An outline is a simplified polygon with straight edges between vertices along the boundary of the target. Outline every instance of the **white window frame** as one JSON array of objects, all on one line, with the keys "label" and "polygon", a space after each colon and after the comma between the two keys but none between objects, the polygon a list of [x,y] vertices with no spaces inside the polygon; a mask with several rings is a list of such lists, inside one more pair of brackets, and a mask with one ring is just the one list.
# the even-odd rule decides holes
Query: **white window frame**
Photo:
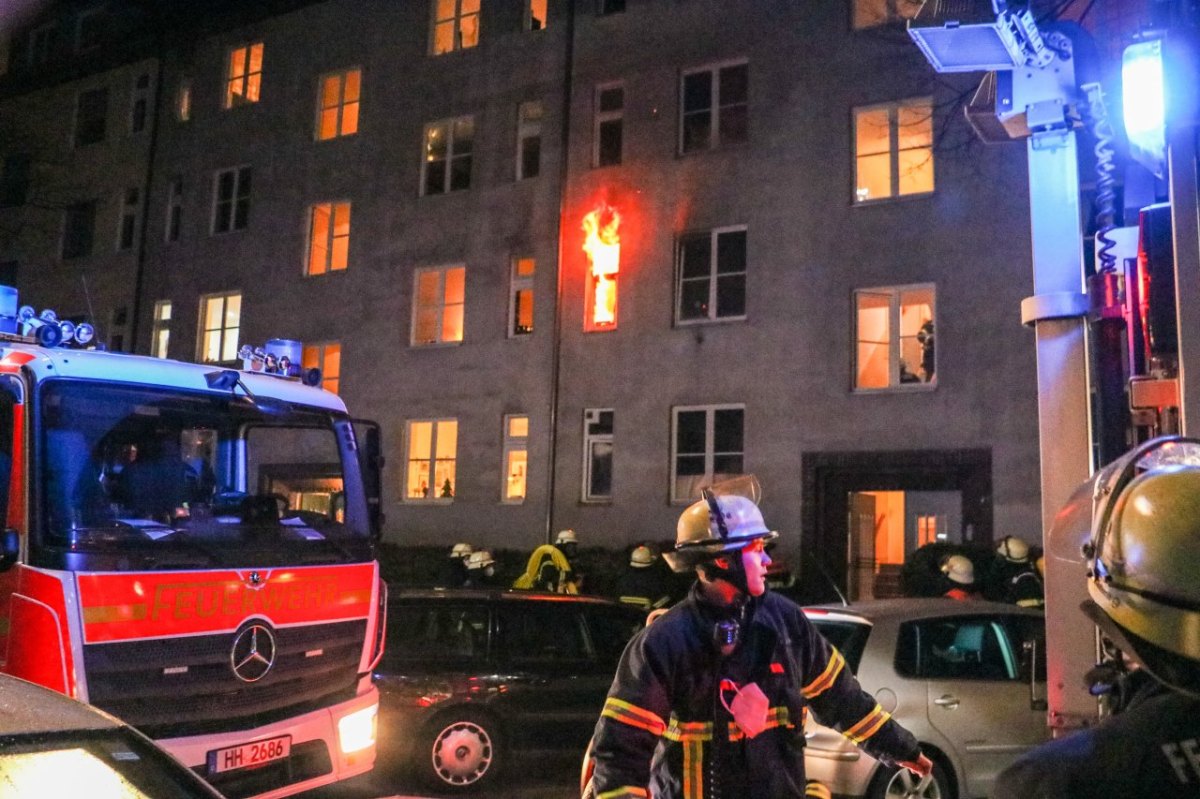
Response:
[{"label": "white window frame", "polygon": [[[593,129],[592,164],[594,168],[620,165],[623,161],[624,153],[624,130],[625,86],[623,81],[617,81],[598,84],[595,88],[594,98]],[[601,131],[604,125],[614,122],[619,123],[621,134],[621,147],[616,162],[601,164]],[[606,92],[618,89],[621,93],[621,105],[619,109],[601,110],[601,98]]]},{"label": "white window frame", "polygon": [[170,325],[173,309],[172,300],[157,300],[154,305],[151,338],[151,357],[168,358],[170,331]]},{"label": "white window frame", "polygon": [[[227,48],[225,52],[225,71],[223,89],[222,107],[227,110],[237,107],[256,104],[261,101],[265,59],[265,48],[263,40],[259,40],[244,42]],[[244,51],[241,61],[241,74],[234,75],[233,58],[238,51]],[[259,68],[257,72],[251,72],[254,48],[259,48]],[[248,95],[252,81],[257,83],[257,95],[252,98]],[[240,91],[235,91],[235,87],[240,87]]]},{"label": "white window frame", "polygon": [[[852,148],[854,184],[852,203],[859,206],[902,199],[928,197],[936,192],[936,163],[934,151],[933,102],[931,97],[921,97],[854,107],[852,111]],[[858,129],[860,112],[887,110],[889,129],[889,192],[886,196],[874,197],[864,197],[860,194],[859,163],[861,157],[858,151]],[[928,144],[932,185],[928,191],[901,192],[900,173],[899,118],[900,108],[927,107],[930,117],[930,139]]]},{"label": "white window frame", "polygon": [[[593,455],[597,445],[609,445],[611,453],[610,457],[615,458],[615,411],[611,408],[590,408],[584,410],[583,423],[583,453],[581,501],[587,503],[607,504],[613,501],[612,485],[608,494],[595,494],[591,492],[595,462]],[[601,425],[603,414],[610,414],[612,418],[611,432],[607,433],[592,432],[591,425]]]},{"label": "white window frame", "polygon": [[[931,318],[935,335],[938,329],[936,283],[913,284],[855,289],[852,296],[852,325],[853,337],[851,385],[854,392],[867,394],[902,391],[931,391],[936,389],[938,380],[937,348],[935,343],[933,355],[934,359],[933,379],[926,381],[901,381],[902,344],[901,318],[902,300],[906,292],[927,291],[932,295]],[[877,387],[859,387],[859,346],[862,341],[859,326],[859,298],[863,295],[873,295],[889,298],[888,343],[888,385]]]},{"label": "white window frame", "polygon": [[[527,495],[529,482],[529,432],[530,418],[528,414],[504,414],[503,419],[503,441],[501,471],[502,475],[501,496],[501,502],[505,504],[524,504]],[[521,452],[525,453],[525,470],[524,479],[525,493],[518,495],[510,495],[510,456]],[[525,435],[520,435],[512,433],[513,423],[522,418],[525,422]]]},{"label": "white window frame", "polygon": [[[130,102],[129,124],[128,128],[130,135],[136,135],[145,131],[150,123],[151,106],[150,102],[152,80],[149,73],[141,73],[134,76],[131,89]],[[141,126],[138,127],[139,106],[141,110]],[[144,78],[146,86],[138,85]]]},{"label": "white window frame", "polygon": [[168,198],[164,234],[164,243],[170,243],[177,242],[181,236],[183,204],[183,179],[177,175],[170,182],[168,186]]},{"label": "white window frame", "polygon": [[[545,112],[543,103],[539,100],[531,100],[519,103],[517,114],[518,118],[516,144],[515,174],[517,180],[535,178],[540,174],[541,154],[542,122]],[[532,174],[526,174],[524,166],[525,149],[529,140],[535,140],[538,148],[538,159],[536,171]],[[531,113],[535,108],[537,113]]]},{"label": "white window frame", "polygon": [[[536,300],[534,290],[534,283],[537,267],[536,259],[529,257],[515,257],[511,259],[507,338],[522,338],[533,334],[533,327],[527,331],[517,331],[518,314],[517,309],[518,299],[522,292],[529,292],[530,301],[536,310]],[[523,262],[532,263],[532,272],[527,275],[520,274],[520,267]]]},{"label": "white window frame", "polygon": [[[675,290],[675,317],[677,326],[742,321],[747,318],[746,312],[738,314],[717,315],[718,282],[720,278],[740,274],[743,282],[743,295],[745,299],[746,286],[749,271],[748,254],[749,246],[747,225],[742,224],[690,232],[680,237],[676,245],[677,259]],[[708,314],[702,318],[684,319],[682,310],[684,279],[683,274],[683,240],[707,234],[709,241],[709,267],[706,279],[709,284]],[[718,273],[718,249],[720,236],[737,232],[746,233],[746,252],[742,253],[746,268],[741,273]]]},{"label": "white window frame", "polygon": [[[228,363],[235,360],[240,332],[242,312],[244,303],[241,290],[235,290],[201,295],[199,299],[199,311],[197,345],[196,363]],[[220,317],[222,326],[211,328],[206,327],[209,303],[218,301],[222,303]],[[206,358],[206,345],[210,334],[217,334],[218,354],[229,354],[229,358],[213,360]],[[238,298],[238,307],[236,325],[226,326],[229,299]],[[227,340],[232,337],[232,342]]]},{"label": "white window frame", "polygon": [[[140,199],[141,193],[139,187],[128,187],[122,193],[120,199],[121,206],[116,233],[115,249],[118,253],[132,250],[136,247],[140,225],[139,221]],[[128,230],[128,243],[124,242],[126,230]]]},{"label": "white window frame", "polygon": [[[478,45],[482,37],[482,28],[481,21],[483,0],[477,0],[477,11],[463,12],[464,0],[451,0],[454,4],[453,16],[438,19],[438,8],[439,0],[431,0],[429,42],[429,55],[437,56],[474,48]],[[448,23],[453,24],[453,30],[451,46],[448,50],[437,50],[437,29],[439,24]],[[469,45],[464,44],[463,35],[464,20],[474,16],[475,27],[475,42]]]},{"label": "white window frame", "polygon": [[[422,142],[423,152],[420,174],[420,196],[436,196],[470,189],[475,147],[474,118],[472,114],[436,120],[425,125]],[[436,191],[427,191],[427,169],[429,164],[440,159],[431,159],[428,154],[431,131],[437,128],[443,128],[446,141],[445,171],[441,187]],[[457,124],[465,120],[470,120],[472,130],[470,150],[465,154],[456,151],[456,142],[455,129]],[[459,188],[452,188],[454,159],[465,159],[469,161],[467,186]]]},{"label": "white window frame", "polygon": [[[749,139],[750,109],[749,84],[749,59],[734,59],[683,70],[680,75],[678,91],[679,106],[677,151],[681,156],[721,149],[727,147],[744,145]],[[685,86],[687,77],[703,73],[711,73],[711,90],[709,110],[710,115],[710,126],[707,146],[685,150],[685,118],[687,114],[685,108]],[[722,109],[734,107],[733,104],[723,104],[720,95],[720,75],[722,70],[745,66],[747,73],[747,98],[737,106],[744,106],[746,110],[746,140],[726,142],[720,139],[720,125]]]},{"label": "white window frame", "polygon": [[[400,493],[404,503],[421,504],[450,504],[457,498],[459,485],[457,469],[457,456],[460,421],[455,417],[408,418],[405,423],[403,459],[404,465],[403,482]],[[455,424],[455,451],[452,459],[454,478],[451,485],[453,497],[440,497],[441,486],[428,485],[428,497],[414,497],[409,495],[408,488],[410,473],[414,462],[419,461],[427,463],[431,482],[436,479],[438,462],[437,453],[438,426],[442,423],[451,423]],[[411,450],[413,424],[427,423],[431,425],[430,442],[430,451],[420,458],[413,458]]]},{"label": "white window frame", "polygon": [[[249,190],[243,191],[243,184],[248,181],[252,187],[253,170],[249,165],[241,165],[219,170],[214,173],[210,232],[214,235],[231,233],[248,228],[251,199]],[[220,182],[222,175],[233,173],[232,196],[225,202],[220,196]],[[226,202],[230,205],[229,227],[218,229],[218,210]],[[245,223],[241,227],[237,226],[238,209],[239,203],[244,203],[246,208]]]},{"label": "white window frame", "polygon": [[[348,200],[334,200],[310,205],[308,211],[308,244],[304,266],[304,276],[313,277],[346,271],[349,265],[349,252],[352,224],[352,203]],[[320,207],[328,210],[328,225],[321,245],[324,250],[324,258],[319,271],[313,269],[313,259],[318,243],[316,239],[315,226],[317,214]],[[334,261],[335,248],[341,239],[345,239],[346,255],[345,263],[339,266]],[[337,230],[337,215],[344,206],[347,219],[345,234],[339,234]]]},{"label": "white window frame", "polygon": [[[341,364],[344,348],[340,341],[324,341],[305,344],[302,349],[301,367],[306,370],[315,367],[321,372],[321,378],[320,387],[334,394],[340,394]],[[330,361],[331,351],[336,348],[337,371],[330,374],[327,367]]]},{"label": "white window frame", "polygon": [[[444,340],[442,335],[446,311],[452,305],[446,302],[446,280],[448,272],[458,269],[463,270],[462,328],[461,333],[465,339],[465,319],[466,267],[460,264],[417,268],[414,272],[412,314],[410,330],[410,345],[414,347],[447,346],[459,346],[463,340]],[[438,273],[438,302],[436,306],[437,314],[437,338],[429,341],[418,341],[416,337],[419,313],[424,308],[419,305],[420,301],[419,285],[421,276],[430,273]]]},{"label": "white window frame", "polygon": [[[362,68],[357,66],[329,72],[318,77],[314,130],[314,141],[329,141],[354,135],[358,132],[360,120],[362,85]],[[325,84],[332,79],[338,79],[338,93],[337,102],[332,105],[325,105]],[[325,113],[333,111],[335,118],[335,131],[332,136],[322,137],[322,124]],[[354,99],[347,99],[346,90],[349,77],[357,72],[358,94]],[[347,109],[351,106],[355,107],[355,128],[351,131],[344,130],[347,117]]]},{"label": "white window frame", "polygon": [[[672,504],[692,503],[699,497],[690,493],[683,497],[676,492],[679,480],[678,469],[678,430],[680,413],[706,412],[705,444],[704,458],[705,462],[705,473],[698,478],[698,486],[711,485],[714,481],[714,463],[717,456],[741,455],[742,463],[742,471],[738,474],[746,474],[745,463],[746,421],[745,404],[716,404],[689,406],[673,406],[671,420],[670,500]],[[737,410],[742,412],[742,436],[743,448],[740,453],[715,451],[715,425],[716,411]]]}]

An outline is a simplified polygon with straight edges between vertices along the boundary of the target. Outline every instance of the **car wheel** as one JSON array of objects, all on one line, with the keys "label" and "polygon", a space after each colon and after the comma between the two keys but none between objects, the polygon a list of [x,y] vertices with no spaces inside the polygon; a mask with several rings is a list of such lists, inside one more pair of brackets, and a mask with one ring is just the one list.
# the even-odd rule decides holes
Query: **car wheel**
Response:
[{"label": "car wheel", "polygon": [[948,777],[941,765],[935,760],[933,764],[932,779],[923,790],[917,790],[921,782],[921,778],[904,768],[892,767],[882,767],[877,770],[865,795],[870,799],[955,799]]},{"label": "car wheel", "polygon": [[500,737],[495,722],[480,714],[465,712],[440,716],[427,727],[426,770],[427,781],[436,789],[456,791],[478,789],[494,780],[501,764]]}]

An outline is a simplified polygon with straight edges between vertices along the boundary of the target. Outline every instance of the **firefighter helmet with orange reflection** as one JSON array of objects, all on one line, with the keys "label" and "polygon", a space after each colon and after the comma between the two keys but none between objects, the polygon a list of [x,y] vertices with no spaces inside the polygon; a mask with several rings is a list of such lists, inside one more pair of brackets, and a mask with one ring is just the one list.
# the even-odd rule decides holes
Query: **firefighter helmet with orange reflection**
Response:
[{"label": "firefighter helmet with orange reflection", "polygon": [[664,557],[675,572],[683,572],[719,557],[724,553],[739,550],[755,540],[771,541],[778,537],[778,533],[768,528],[756,501],[759,494],[758,482],[752,475],[716,485],[703,491],[703,497],[684,510],[677,521],[676,540],[673,552],[664,553]]},{"label": "firefighter helmet with orange reflection", "polygon": [[951,581],[961,585],[973,585],[975,581],[974,572],[974,565],[970,559],[962,555],[951,555],[944,560],[941,566],[941,570]]}]

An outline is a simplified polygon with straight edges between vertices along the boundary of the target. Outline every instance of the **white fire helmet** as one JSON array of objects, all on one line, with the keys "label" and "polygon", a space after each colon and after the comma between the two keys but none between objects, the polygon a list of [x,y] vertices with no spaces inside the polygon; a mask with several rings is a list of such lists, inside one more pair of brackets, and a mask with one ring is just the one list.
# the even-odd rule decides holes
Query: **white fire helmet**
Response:
[{"label": "white fire helmet", "polygon": [[941,570],[951,581],[963,585],[973,585],[975,580],[973,562],[964,555],[951,555],[941,564]]},{"label": "white fire helmet", "polygon": [[554,544],[559,545],[571,543],[572,544],[577,544],[578,540],[575,531],[572,529],[565,529],[558,531]]},{"label": "white fire helmet", "polygon": [[699,564],[720,556],[724,552],[739,550],[752,541],[759,539],[770,541],[778,537],[778,533],[768,529],[756,501],[760,493],[757,481],[752,475],[717,484],[708,490],[709,495],[686,508],[678,519],[674,552],[664,553],[664,557],[674,572],[685,572]]},{"label": "white fire helmet", "polygon": [[465,559],[474,551],[472,545],[464,542],[454,544],[450,552],[449,557],[454,558]]},{"label": "white fire helmet", "polygon": [[1018,537],[1009,535],[1001,539],[997,545],[996,552],[1009,562],[1016,563],[1027,563],[1029,559],[1029,546],[1024,540]]},{"label": "white fire helmet", "polygon": [[644,545],[640,545],[632,551],[630,559],[630,566],[634,568],[645,568],[652,565],[656,557],[655,553],[648,547]]},{"label": "white fire helmet", "polygon": [[491,552],[487,549],[475,550],[467,556],[466,565],[468,570],[473,570],[484,569],[495,564],[494,558]]}]

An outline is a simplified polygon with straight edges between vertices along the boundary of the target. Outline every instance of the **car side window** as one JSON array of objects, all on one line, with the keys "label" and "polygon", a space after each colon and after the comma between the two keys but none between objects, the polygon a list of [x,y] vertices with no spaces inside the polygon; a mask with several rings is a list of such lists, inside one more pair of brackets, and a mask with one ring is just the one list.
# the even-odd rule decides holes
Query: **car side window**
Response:
[{"label": "car side window", "polygon": [[487,607],[430,603],[389,608],[389,615],[385,656],[389,662],[482,660],[487,654],[488,611]]},{"label": "car side window", "polygon": [[1013,615],[1006,618],[1005,624],[1019,660],[1020,680],[1029,681],[1031,669],[1035,669],[1036,681],[1046,682],[1046,653],[1045,622],[1042,616]]},{"label": "car side window", "polygon": [[896,670],[904,676],[926,679],[1016,680],[1019,676],[1019,656],[1010,641],[1001,620],[982,617],[952,617],[902,623],[900,628],[896,662]]},{"label": "car side window", "polygon": [[644,616],[639,613],[628,613],[626,609],[601,606],[587,607],[584,615],[596,660],[600,665],[615,667],[629,639],[643,626]]},{"label": "car side window", "polygon": [[581,620],[576,608],[556,603],[514,602],[501,610],[501,635],[509,663],[545,663],[586,660],[588,656]]}]

